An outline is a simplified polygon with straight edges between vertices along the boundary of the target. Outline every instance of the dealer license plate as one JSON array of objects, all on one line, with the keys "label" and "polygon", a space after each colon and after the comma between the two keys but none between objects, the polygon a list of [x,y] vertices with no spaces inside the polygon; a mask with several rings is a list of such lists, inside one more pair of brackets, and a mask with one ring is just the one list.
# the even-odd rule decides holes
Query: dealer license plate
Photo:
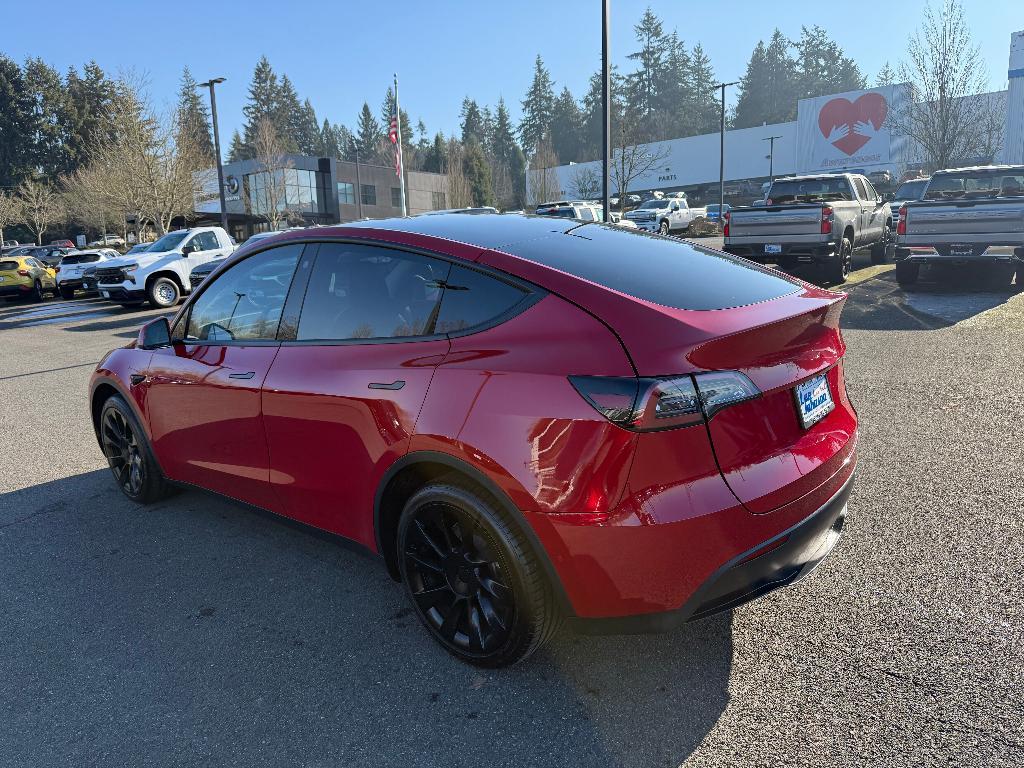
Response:
[{"label": "dealer license plate", "polygon": [[824,373],[798,385],[795,389],[798,410],[802,426],[806,429],[811,427],[834,409],[834,403],[827,378]]},{"label": "dealer license plate", "polygon": [[778,244],[764,244],[764,252],[767,254],[782,254],[782,246]]}]

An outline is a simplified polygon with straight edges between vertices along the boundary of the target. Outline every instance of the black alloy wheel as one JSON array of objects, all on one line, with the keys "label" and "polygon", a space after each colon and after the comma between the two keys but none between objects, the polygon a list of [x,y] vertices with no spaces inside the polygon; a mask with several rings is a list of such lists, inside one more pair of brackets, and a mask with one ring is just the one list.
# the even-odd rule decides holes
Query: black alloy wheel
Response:
[{"label": "black alloy wheel", "polygon": [[559,622],[549,582],[525,537],[490,500],[473,487],[456,480],[424,487],[408,500],[399,523],[398,562],[405,590],[418,617],[443,648],[462,660],[483,667],[507,666],[531,654],[552,635]]},{"label": "black alloy wheel", "polygon": [[141,494],[145,481],[145,463],[136,432],[120,410],[115,408],[109,408],[104,411],[101,427],[103,449],[109,465],[122,491],[131,498],[136,498]]}]

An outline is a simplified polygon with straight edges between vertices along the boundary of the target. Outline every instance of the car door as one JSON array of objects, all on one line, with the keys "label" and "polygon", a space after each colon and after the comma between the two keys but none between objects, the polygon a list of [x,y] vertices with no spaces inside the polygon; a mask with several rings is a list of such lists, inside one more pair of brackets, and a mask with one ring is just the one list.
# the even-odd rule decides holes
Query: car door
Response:
[{"label": "car door", "polygon": [[867,196],[865,201],[870,208],[867,229],[871,242],[877,242],[883,235],[885,223],[887,217],[886,212],[885,203],[880,196],[869,180],[865,179],[864,184]]},{"label": "car door", "polygon": [[853,177],[855,191],[856,203],[858,207],[854,246],[859,246],[871,241],[871,213],[873,202],[868,200],[868,196],[864,181],[861,177]]},{"label": "car door", "polygon": [[221,257],[222,253],[222,247],[215,232],[210,231],[196,233],[186,244],[185,248],[192,248],[187,257],[188,262],[185,271],[186,275],[196,266]]},{"label": "car door", "polygon": [[372,508],[375,491],[386,469],[405,453],[434,372],[450,347],[446,334],[433,332],[441,290],[451,265],[448,261],[392,248],[346,243],[322,243],[299,273],[310,275],[299,315],[290,305],[285,315],[298,321],[281,331],[294,337],[284,340],[263,387],[263,412],[271,462],[271,482],[289,516],[373,546]]},{"label": "car door", "polygon": [[278,350],[277,330],[293,276],[304,247],[301,243],[280,246],[239,261],[208,284],[188,304],[174,324],[171,346],[155,350],[143,380],[135,385],[145,388],[143,400],[151,432],[153,449],[163,471],[170,479],[190,483],[275,511],[278,507],[269,484],[269,455],[261,418],[261,388]]}]

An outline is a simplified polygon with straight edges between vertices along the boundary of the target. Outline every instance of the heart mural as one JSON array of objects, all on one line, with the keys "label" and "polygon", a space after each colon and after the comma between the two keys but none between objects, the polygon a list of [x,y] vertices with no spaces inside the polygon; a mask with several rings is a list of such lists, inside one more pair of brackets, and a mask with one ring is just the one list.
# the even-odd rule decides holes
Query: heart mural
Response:
[{"label": "heart mural", "polygon": [[831,99],[821,109],[818,116],[818,123],[821,133],[827,139],[836,128],[845,127],[847,132],[841,137],[831,143],[847,155],[852,156],[872,138],[855,132],[855,123],[870,123],[876,131],[881,129],[888,112],[887,100],[880,93],[870,92],[863,94],[853,102],[841,97]]}]

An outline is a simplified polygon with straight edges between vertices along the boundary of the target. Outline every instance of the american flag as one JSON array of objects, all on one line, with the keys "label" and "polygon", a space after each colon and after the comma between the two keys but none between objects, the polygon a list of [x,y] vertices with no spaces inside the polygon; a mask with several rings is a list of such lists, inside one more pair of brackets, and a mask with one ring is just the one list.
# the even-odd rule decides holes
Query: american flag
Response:
[{"label": "american flag", "polygon": [[401,158],[400,147],[398,147],[398,117],[392,114],[388,136],[392,144],[394,144],[396,149],[395,162],[395,166],[396,176],[401,176]]}]

